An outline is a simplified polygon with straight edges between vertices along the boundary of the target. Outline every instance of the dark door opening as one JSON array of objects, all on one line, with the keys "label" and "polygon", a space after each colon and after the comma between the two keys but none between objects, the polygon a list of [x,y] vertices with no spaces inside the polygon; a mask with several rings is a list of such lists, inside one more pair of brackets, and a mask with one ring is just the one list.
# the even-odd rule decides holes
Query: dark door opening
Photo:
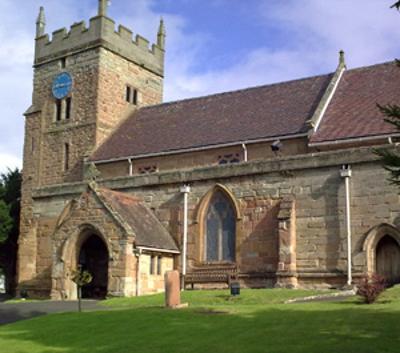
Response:
[{"label": "dark door opening", "polygon": [[102,239],[95,235],[91,235],[82,245],[79,256],[79,264],[83,270],[88,271],[93,277],[92,282],[82,288],[82,298],[102,299],[106,297],[107,293],[108,279],[108,251]]},{"label": "dark door opening", "polygon": [[376,272],[380,275],[384,277],[388,285],[390,286],[400,282],[400,248],[397,242],[389,235],[385,235],[379,242],[376,248]]}]

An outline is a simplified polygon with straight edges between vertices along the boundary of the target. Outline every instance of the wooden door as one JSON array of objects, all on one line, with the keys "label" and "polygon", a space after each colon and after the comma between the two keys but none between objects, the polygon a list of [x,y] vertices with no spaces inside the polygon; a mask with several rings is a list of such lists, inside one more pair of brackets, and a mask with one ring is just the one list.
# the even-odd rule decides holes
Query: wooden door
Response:
[{"label": "wooden door", "polygon": [[380,275],[384,277],[389,285],[392,285],[396,283],[400,283],[400,248],[397,242],[390,236],[386,235],[379,242],[376,249],[376,272]]}]

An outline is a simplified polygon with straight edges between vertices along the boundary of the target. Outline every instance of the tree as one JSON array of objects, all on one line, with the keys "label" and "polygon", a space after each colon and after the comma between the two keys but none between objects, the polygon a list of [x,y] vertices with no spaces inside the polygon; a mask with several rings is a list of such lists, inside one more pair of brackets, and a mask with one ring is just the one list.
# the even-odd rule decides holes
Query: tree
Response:
[{"label": "tree", "polygon": [[73,271],[71,274],[71,279],[77,286],[78,306],[78,311],[81,312],[82,310],[81,306],[82,292],[82,287],[92,282],[93,277],[92,276],[88,271],[82,269],[81,265],[79,265],[77,270]]},{"label": "tree", "polygon": [[6,277],[6,289],[8,294],[14,294],[15,286],[16,267],[19,229],[20,211],[21,181],[22,179],[21,173],[18,169],[12,170],[9,169],[8,172],[0,175],[0,265]]},{"label": "tree", "polygon": [[392,8],[397,8],[397,10],[400,10],[400,0],[398,1],[392,5]]},{"label": "tree", "polygon": [[[390,176],[389,180],[394,184],[400,186],[400,155],[398,150],[390,149],[379,149],[374,152],[381,157],[381,161],[383,162],[384,168],[390,172]],[[394,104],[382,105],[378,104],[378,108],[386,118],[384,120],[388,123],[392,125],[400,132],[400,106]],[[395,2],[391,7],[400,10],[400,0]],[[400,67],[400,60],[396,60],[397,65]]]},{"label": "tree", "polygon": [[0,242],[5,242],[3,241],[7,240],[13,226],[13,220],[10,215],[10,208],[4,201],[0,199]]}]

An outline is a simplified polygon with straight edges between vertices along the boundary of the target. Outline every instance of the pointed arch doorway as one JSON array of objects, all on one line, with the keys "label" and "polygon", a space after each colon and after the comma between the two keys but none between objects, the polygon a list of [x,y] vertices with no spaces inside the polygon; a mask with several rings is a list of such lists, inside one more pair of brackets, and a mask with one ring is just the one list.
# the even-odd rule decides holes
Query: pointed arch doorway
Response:
[{"label": "pointed arch doorway", "polygon": [[92,282],[82,288],[82,298],[99,299],[103,299],[107,296],[108,280],[108,265],[109,257],[108,250],[103,240],[98,236],[92,233],[82,244],[79,251],[78,264],[84,270],[88,271],[93,276]]},{"label": "pointed arch doorway", "polygon": [[388,285],[393,285],[400,282],[400,247],[396,240],[391,236],[386,234],[381,238],[376,247],[376,273],[384,277]]},{"label": "pointed arch doorway", "polygon": [[400,229],[390,224],[382,223],[371,228],[366,235],[363,246],[363,250],[366,256],[367,270],[369,274],[376,273],[384,277],[388,285],[392,285],[400,282]]}]

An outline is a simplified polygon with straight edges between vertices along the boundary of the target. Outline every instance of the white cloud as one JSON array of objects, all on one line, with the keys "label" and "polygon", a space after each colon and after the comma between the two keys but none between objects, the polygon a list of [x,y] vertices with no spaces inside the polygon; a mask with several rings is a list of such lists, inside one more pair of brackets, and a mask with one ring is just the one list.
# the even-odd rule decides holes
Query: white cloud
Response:
[{"label": "white cloud", "polygon": [[176,98],[200,95],[293,79],[332,71],[336,68],[339,50],[345,49],[348,68],[373,64],[384,61],[391,60],[400,55],[400,30],[398,26],[400,16],[398,12],[389,9],[390,1],[386,3],[370,0],[337,0],[333,1],[311,0],[290,0],[288,1],[258,1],[259,7],[255,6],[254,10],[260,13],[260,25],[266,31],[273,29],[284,33],[285,42],[280,44],[277,49],[271,49],[268,45],[252,50],[236,64],[221,70],[212,70],[198,74],[191,73],[191,64],[197,59],[193,55],[182,67],[178,61],[170,63],[173,79],[167,77],[167,98]]},{"label": "white cloud", "polygon": [[299,53],[310,51],[323,63],[332,58],[340,49],[344,49],[347,54],[347,60],[350,66],[358,66],[372,64],[393,59],[400,51],[400,32],[398,24],[400,20],[400,14],[388,8],[392,0],[381,1],[369,0],[335,0],[334,2],[317,0],[291,0],[280,3],[276,6],[271,6],[265,3],[262,8],[266,21],[287,29],[288,36],[291,40],[291,44]]},{"label": "white cloud", "polygon": [[11,154],[5,153],[0,152],[0,174],[5,173],[7,172],[8,168],[12,170],[16,169],[17,168],[21,169],[22,165],[22,163],[21,159]]},{"label": "white cloud", "polygon": [[[73,0],[67,0],[62,2],[50,0],[24,0],[24,4],[13,0],[0,0],[0,105],[1,109],[0,120],[0,171],[5,171],[7,166],[11,167],[20,166],[20,160],[22,156],[24,121],[23,113],[31,104],[34,43],[35,24],[40,4],[44,5],[46,9],[48,28],[50,32],[60,27],[71,24],[81,17],[80,13],[84,7],[87,11],[87,5],[80,4]],[[97,3],[93,2],[93,8]],[[58,22],[61,18],[62,24]]]}]

